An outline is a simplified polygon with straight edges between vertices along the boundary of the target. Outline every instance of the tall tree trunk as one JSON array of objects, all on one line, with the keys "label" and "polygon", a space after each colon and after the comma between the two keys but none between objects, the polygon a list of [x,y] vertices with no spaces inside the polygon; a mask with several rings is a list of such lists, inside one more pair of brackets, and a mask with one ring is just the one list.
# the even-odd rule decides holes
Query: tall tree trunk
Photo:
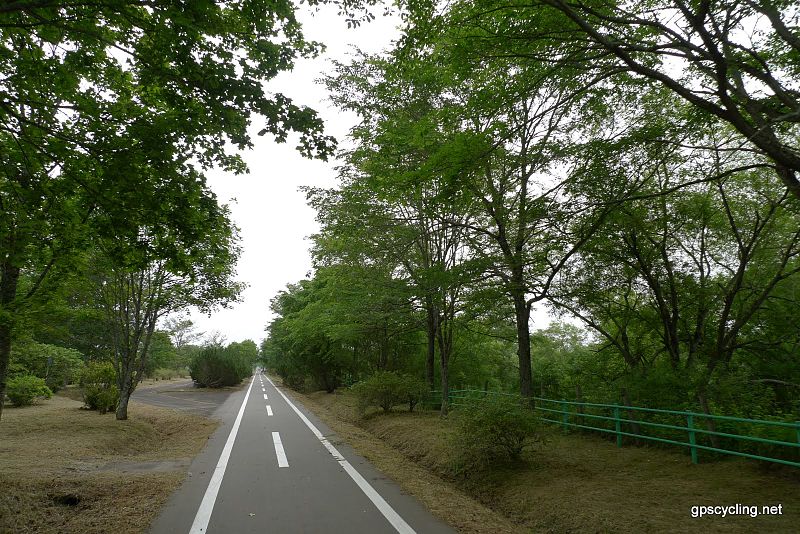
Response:
[{"label": "tall tree trunk", "polygon": [[120,380],[118,380],[119,400],[116,412],[116,420],[127,420],[128,416],[128,405],[130,397],[133,391],[133,374],[129,365],[123,364]]},{"label": "tall tree trunk", "polygon": [[583,403],[582,389],[580,384],[576,384],[575,387],[576,396],[577,408],[577,413],[581,415],[577,419],[579,424],[586,425],[585,417],[583,417],[584,411],[584,407],[582,403]]},{"label": "tall tree trunk", "polygon": [[447,336],[443,330],[443,323],[437,314],[435,317],[436,336],[439,344],[440,362],[440,373],[441,391],[442,399],[440,413],[442,416],[446,416],[449,410],[449,368],[450,344],[447,339]]},{"label": "tall tree trunk", "polygon": [[10,357],[14,320],[14,316],[12,308],[16,297],[20,268],[12,264],[9,256],[3,260],[0,275],[0,419],[2,418],[2,414],[6,389],[8,368]]},{"label": "tall tree trunk", "polygon": [[378,368],[381,370],[386,370],[388,365],[388,352],[389,354],[388,340],[385,333],[385,328],[384,330],[384,334],[381,338],[380,343]]},{"label": "tall tree trunk", "polygon": [[115,415],[116,420],[127,420],[128,405],[130,397],[130,391],[126,388],[126,392],[120,392],[119,400]]},{"label": "tall tree trunk", "polygon": [[529,325],[530,309],[527,303],[523,292],[515,292],[513,296],[517,334],[518,347],[517,351],[519,364],[520,392],[522,396],[528,398],[532,407],[533,405],[531,354]]},{"label": "tall tree trunk", "polygon": [[350,382],[353,383],[358,380],[359,376],[358,369],[359,365],[358,364],[358,357],[357,342],[354,342],[353,345],[352,356],[351,371]]},{"label": "tall tree trunk", "polygon": [[435,389],[435,355],[436,333],[436,327],[435,312],[431,296],[426,296],[427,329],[426,327],[427,340],[426,377],[430,391]]},{"label": "tall tree trunk", "polygon": [[[629,395],[626,388],[622,388],[621,393],[623,402],[625,406],[632,406]],[[631,429],[633,433],[637,435],[641,435],[641,429],[639,423],[629,423]],[[635,410],[626,410],[627,414],[629,420],[636,420],[637,415]],[[637,437],[635,439],[635,443],[638,447],[642,444],[641,439]]]},{"label": "tall tree trunk", "polygon": [[450,353],[449,348],[445,347],[446,343],[440,343],[440,367],[442,396],[442,400],[440,412],[441,416],[446,416],[449,410],[449,363]]}]

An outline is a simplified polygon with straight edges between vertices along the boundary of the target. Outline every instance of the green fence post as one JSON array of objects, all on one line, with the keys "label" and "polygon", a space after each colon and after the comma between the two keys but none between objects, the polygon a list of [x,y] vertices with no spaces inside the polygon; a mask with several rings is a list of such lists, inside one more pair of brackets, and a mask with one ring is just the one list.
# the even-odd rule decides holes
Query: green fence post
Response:
[{"label": "green fence post", "polygon": [[800,421],[796,421],[795,426],[796,424],[796,428],[797,440],[799,444],[800,442]]},{"label": "green fence post", "polygon": [[569,416],[568,407],[564,401],[561,402],[562,412],[562,422],[563,432],[566,433],[568,428],[568,422]]},{"label": "green fence post", "polygon": [[698,458],[696,444],[696,435],[694,431],[693,422],[693,414],[687,414],[687,427],[688,431],[690,448],[691,456],[691,460],[693,464],[698,464]]},{"label": "green fence post", "polygon": [[613,410],[615,421],[615,426],[617,441],[617,446],[622,447],[621,423],[620,418],[620,413],[619,406],[615,405]]}]

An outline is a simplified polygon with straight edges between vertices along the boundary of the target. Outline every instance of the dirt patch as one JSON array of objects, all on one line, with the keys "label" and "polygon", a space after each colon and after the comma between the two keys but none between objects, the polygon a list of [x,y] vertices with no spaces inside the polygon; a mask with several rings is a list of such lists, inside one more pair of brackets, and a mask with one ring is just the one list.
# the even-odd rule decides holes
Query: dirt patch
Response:
[{"label": "dirt patch", "polygon": [[[372,414],[362,419],[358,415],[353,398],[348,394],[326,394],[321,392],[302,396],[304,402],[338,432],[337,421],[359,426],[347,439],[359,450],[361,436],[378,440],[445,482],[431,482],[463,490],[520,528],[537,533],[596,532],[686,532],[700,530],[707,532],[743,533],[755,531],[772,532],[795,532],[800,519],[800,476],[796,470],[778,468],[735,459],[692,466],[687,454],[651,447],[616,447],[614,443],[590,434],[564,434],[556,430],[545,429],[543,442],[526,451],[522,464],[461,479],[454,479],[446,474],[451,455],[451,423],[432,413],[408,413]],[[782,505],[782,515],[771,515],[691,518],[691,506],[737,505],[758,506]],[[452,506],[445,502],[437,505],[448,511],[442,516],[453,524]],[[459,531],[472,532],[468,525],[458,524]],[[401,472],[397,479],[400,484],[408,483]],[[440,496],[440,501],[449,499],[452,492]],[[438,488],[429,488],[427,493],[437,493]]]},{"label": "dirt patch", "polygon": [[0,533],[71,533],[144,532],[167,499],[185,477],[189,460],[197,454],[218,425],[216,421],[167,409],[131,402],[128,421],[116,421],[112,413],[104,415],[81,409],[81,402],[58,395],[38,406],[6,409],[0,422],[0,524]]}]

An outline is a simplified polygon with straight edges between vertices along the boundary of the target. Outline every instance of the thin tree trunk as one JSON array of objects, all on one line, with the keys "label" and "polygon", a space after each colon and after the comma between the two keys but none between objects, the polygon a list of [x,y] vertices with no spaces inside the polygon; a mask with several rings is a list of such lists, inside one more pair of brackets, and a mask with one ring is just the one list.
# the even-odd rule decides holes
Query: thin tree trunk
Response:
[{"label": "thin tree trunk", "polygon": [[439,344],[440,362],[440,375],[442,401],[440,411],[440,416],[446,416],[449,410],[449,366],[450,348],[443,330],[442,323],[437,314],[434,321],[436,329],[436,336]]},{"label": "thin tree trunk", "polygon": [[0,392],[0,420],[2,415],[7,382],[7,375],[10,358],[14,320],[11,308],[16,297],[20,268],[11,264],[10,258],[6,258],[2,264],[2,272],[0,272]]},{"label": "thin tree trunk", "polygon": [[[116,411],[116,420],[127,420],[128,416],[127,412],[129,400],[134,388],[133,381],[134,379],[132,365],[134,362],[129,354],[120,362],[120,373],[118,377],[119,400]],[[129,347],[124,347],[123,351],[129,350]]]},{"label": "thin tree trunk", "polygon": [[426,329],[427,339],[426,378],[430,391],[435,390],[435,355],[436,333],[435,325],[436,321],[434,315],[435,311],[433,307],[432,299],[429,295],[426,299],[427,327]]},{"label": "thin tree trunk", "polygon": [[[700,403],[702,411],[707,415],[711,415],[711,414],[704,388],[698,393],[698,399]],[[716,432],[717,430],[715,419],[708,417],[709,418],[704,418],[707,430],[711,432]],[[719,437],[714,434],[708,434],[712,448],[719,448]]]},{"label": "thin tree trunk", "polygon": [[441,378],[442,400],[440,412],[441,416],[446,416],[449,410],[449,350],[440,347],[440,368]]},{"label": "thin tree trunk", "polygon": [[[632,406],[628,393],[626,388],[622,388],[621,392],[624,405],[628,406]],[[641,429],[639,423],[629,423],[632,431],[637,436],[641,434]],[[626,410],[628,419],[632,420],[636,420],[636,412],[633,410]],[[635,440],[636,446],[641,445],[641,440],[637,437]]]},{"label": "thin tree trunk", "polygon": [[[585,417],[583,417],[584,411],[584,406],[581,404],[577,404],[577,411],[580,415],[578,418],[578,423],[584,425],[585,425]],[[575,384],[576,398],[576,402],[581,403],[583,402],[582,391],[580,384]]]},{"label": "thin tree trunk", "polygon": [[350,382],[352,383],[359,379],[358,372],[358,359],[357,342],[353,342],[353,346],[351,372]]},{"label": "thin tree trunk", "polygon": [[520,392],[523,397],[528,398],[531,406],[534,404],[532,388],[532,377],[531,354],[529,325],[530,309],[527,304],[524,293],[517,293],[513,295],[515,311],[515,318],[516,322],[518,347],[517,351],[519,363]]},{"label": "thin tree trunk", "polygon": [[381,370],[386,370],[388,366],[388,358],[389,350],[387,332],[385,325],[383,329],[383,334],[381,337],[380,343],[378,368]]},{"label": "thin tree trunk", "polygon": [[120,392],[120,396],[116,412],[116,420],[127,420],[128,416],[127,414],[130,395],[129,391],[124,392],[126,393]]}]

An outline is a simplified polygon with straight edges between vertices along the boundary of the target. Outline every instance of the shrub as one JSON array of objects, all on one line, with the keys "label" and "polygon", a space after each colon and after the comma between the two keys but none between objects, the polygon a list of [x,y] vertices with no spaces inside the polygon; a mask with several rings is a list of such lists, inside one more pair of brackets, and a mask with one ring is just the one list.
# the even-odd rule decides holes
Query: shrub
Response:
[{"label": "shrub", "polygon": [[404,399],[409,405],[409,412],[413,412],[414,407],[425,399],[428,395],[430,391],[427,382],[424,380],[414,376],[407,375],[402,377],[404,382],[402,392]]},{"label": "shrub", "polygon": [[533,412],[514,400],[493,400],[481,402],[473,402],[452,412],[456,430],[453,441],[455,451],[453,467],[454,474],[464,475],[469,471],[480,471],[491,466],[518,461],[525,446],[531,437],[535,437],[537,425]]},{"label": "shrub", "polygon": [[43,379],[37,377],[32,375],[17,375],[9,380],[7,383],[6,393],[13,404],[17,406],[23,406],[32,405],[37,398],[50,398],[52,393]]},{"label": "shrub", "polygon": [[158,368],[153,371],[152,375],[155,380],[170,380],[174,378],[178,373],[176,370],[172,369],[162,368]]},{"label": "shrub", "polygon": [[78,379],[84,366],[82,354],[76,350],[58,346],[34,342],[25,342],[15,347],[12,356],[14,364],[24,367],[30,374],[46,379],[46,385],[54,392],[66,385]]},{"label": "shrub", "polygon": [[235,385],[240,383],[244,378],[250,375],[251,368],[250,362],[237,351],[224,348],[220,346],[209,346],[202,349],[193,359],[190,366],[190,374],[197,387],[210,387],[215,388]]},{"label": "shrub", "polygon": [[354,385],[350,388],[357,395],[359,409],[363,414],[369,406],[381,407],[387,413],[394,405],[408,403],[410,412],[424,397],[428,391],[427,385],[424,381],[409,375],[400,375],[396,373],[387,371],[379,371],[370,377]]},{"label": "shrub", "polygon": [[116,383],[116,373],[112,364],[108,362],[92,362],[87,366],[82,374],[80,382],[85,406],[90,409],[97,410],[102,414],[107,412],[116,410],[119,399],[119,393]]}]

